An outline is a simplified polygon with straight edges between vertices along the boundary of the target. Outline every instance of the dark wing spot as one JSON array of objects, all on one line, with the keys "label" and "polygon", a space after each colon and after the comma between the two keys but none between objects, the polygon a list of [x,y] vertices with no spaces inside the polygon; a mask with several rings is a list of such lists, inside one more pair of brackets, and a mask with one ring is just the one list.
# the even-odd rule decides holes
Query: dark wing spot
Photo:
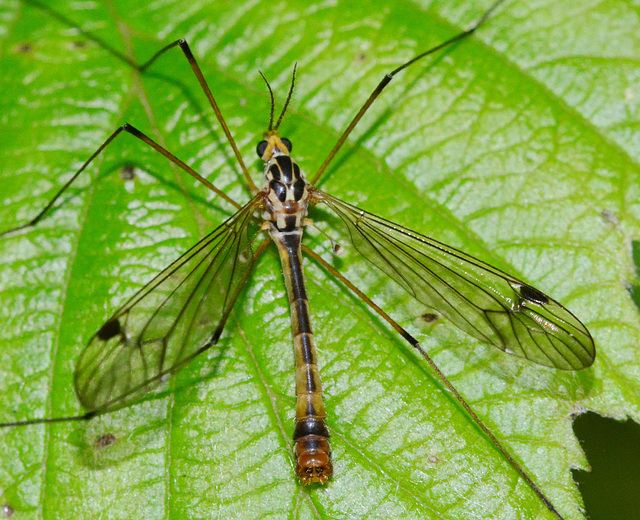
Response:
[{"label": "dark wing spot", "polygon": [[520,285],[520,296],[524,299],[528,301],[542,305],[549,303],[549,297],[537,289],[533,287],[526,285]]},{"label": "dark wing spot", "polygon": [[426,312],[428,313],[424,313],[421,317],[422,320],[428,323],[431,323],[436,321],[439,317],[438,314]]},{"label": "dark wing spot", "polygon": [[120,323],[118,319],[116,319],[107,321],[97,332],[96,335],[99,339],[103,341],[107,341],[112,338],[123,333]]},{"label": "dark wing spot", "polygon": [[9,504],[4,504],[2,507],[2,512],[4,516],[8,518],[12,516],[14,516],[13,515],[15,511]]}]

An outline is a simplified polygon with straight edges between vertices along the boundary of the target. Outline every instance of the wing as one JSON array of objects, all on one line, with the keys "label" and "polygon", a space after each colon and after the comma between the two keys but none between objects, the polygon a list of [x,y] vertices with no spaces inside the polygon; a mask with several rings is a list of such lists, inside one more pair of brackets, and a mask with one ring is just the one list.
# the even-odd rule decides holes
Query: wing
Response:
[{"label": "wing", "polygon": [[217,343],[229,314],[248,277],[254,261],[248,224],[259,201],[255,198],[241,209],[231,218],[199,242],[169,266],[138,292],[97,331],[83,350],[77,363],[74,377],[76,393],[81,403],[86,409],[100,413],[127,405],[139,399],[168,375],[182,367],[196,356]]},{"label": "wing", "polygon": [[586,327],[569,311],[556,301],[524,282],[458,250],[361,210],[323,192],[315,191],[314,195],[319,202],[326,203],[340,218],[346,226],[355,249],[422,303],[437,310],[465,332],[510,354],[523,357],[541,365],[568,370],[577,370],[590,366],[595,358],[594,342]]}]

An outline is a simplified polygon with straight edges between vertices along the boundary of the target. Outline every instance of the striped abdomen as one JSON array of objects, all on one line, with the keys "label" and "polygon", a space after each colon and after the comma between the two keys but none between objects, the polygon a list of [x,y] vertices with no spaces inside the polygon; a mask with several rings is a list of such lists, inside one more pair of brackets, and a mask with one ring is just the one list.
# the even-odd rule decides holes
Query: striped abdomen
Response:
[{"label": "striped abdomen", "polygon": [[277,245],[281,260],[290,304],[296,368],[296,424],[293,437],[295,444],[294,452],[296,459],[296,474],[304,484],[317,482],[325,484],[332,473],[331,453],[329,441],[329,434],[325,421],[326,414],[322,397],[322,390],[317,361],[314,339],[310,323],[308,302],[301,260],[301,248],[302,228],[291,231],[279,231],[273,226],[270,233]]}]

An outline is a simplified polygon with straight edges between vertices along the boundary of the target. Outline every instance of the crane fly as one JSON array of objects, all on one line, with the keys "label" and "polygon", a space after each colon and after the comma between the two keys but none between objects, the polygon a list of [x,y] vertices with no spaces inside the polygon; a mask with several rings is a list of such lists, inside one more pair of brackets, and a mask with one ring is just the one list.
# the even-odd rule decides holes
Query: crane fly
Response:
[{"label": "crane fly", "polygon": [[595,358],[594,342],[586,327],[563,305],[529,284],[459,250],[360,209],[317,188],[318,181],[367,110],[397,73],[422,59],[470,36],[487,20],[502,0],[497,0],[471,28],[418,55],[385,75],[354,117],[316,173],[309,179],[292,157],[292,143],[278,132],[295,88],[295,67],[286,101],[276,121],[274,92],[264,76],[272,104],[267,131],[255,150],[264,164],[262,186],[256,186],[187,41],[179,39],[161,49],[139,69],[144,72],[163,54],[176,47],[182,51],[205,94],[235,156],[253,196],[244,206],[239,204],[158,143],[128,123],[116,129],[86,161],[38,215],[28,223],[4,232],[3,236],[37,224],[92,161],[123,132],[135,136],[237,208],[237,212],[177,259],[134,295],[101,326],[86,345],[77,362],[74,378],[76,395],[87,413],[70,417],[38,419],[1,424],[7,426],[89,419],[134,403],[169,376],[218,343],[229,316],[259,257],[273,241],[279,254],[289,302],[294,351],[296,383],[296,422],[293,436],[296,477],[304,484],[327,484],[333,473],[330,440],[302,260],[303,252],[322,265],[421,353],[446,387],[543,502],[559,518],[563,517],[471,408],[426,353],[417,340],[323,258],[302,243],[304,228],[314,223],[309,219],[315,206],[322,206],[337,216],[347,231],[345,235],[353,249],[421,303],[439,312],[466,333],[505,352],[547,367],[576,371],[590,366]]}]

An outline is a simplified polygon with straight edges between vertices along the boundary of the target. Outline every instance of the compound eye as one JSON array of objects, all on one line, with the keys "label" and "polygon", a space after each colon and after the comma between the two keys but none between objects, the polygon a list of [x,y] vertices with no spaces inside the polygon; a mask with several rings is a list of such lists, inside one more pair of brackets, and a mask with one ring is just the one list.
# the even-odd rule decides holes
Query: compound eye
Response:
[{"label": "compound eye", "polygon": [[276,196],[281,202],[285,202],[286,196],[287,191],[285,185],[278,181],[272,180],[270,183],[270,189],[274,192]]},{"label": "compound eye", "polygon": [[290,140],[286,138],[281,138],[281,141],[285,146],[289,152],[289,154],[292,150],[292,144]]},{"label": "compound eye", "polygon": [[259,142],[256,149],[257,154],[261,159],[264,154],[268,145],[267,140],[262,140],[264,141]]}]

